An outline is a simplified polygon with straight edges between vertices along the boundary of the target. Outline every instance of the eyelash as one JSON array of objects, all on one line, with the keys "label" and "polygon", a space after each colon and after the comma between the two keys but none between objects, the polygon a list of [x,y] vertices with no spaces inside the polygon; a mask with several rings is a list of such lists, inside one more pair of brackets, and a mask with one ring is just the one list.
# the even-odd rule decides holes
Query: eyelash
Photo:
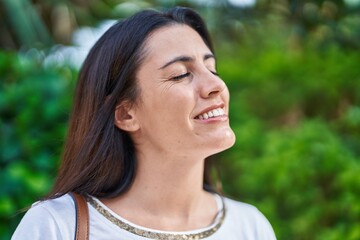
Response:
[{"label": "eyelash", "polygon": [[[187,73],[176,76],[171,79],[174,80],[179,80],[187,77],[191,75],[190,74],[192,73],[188,72]],[[212,71],[210,71],[213,75],[218,76],[220,75],[216,72]]]},{"label": "eyelash", "polygon": [[174,80],[179,80],[183,78],[185,78],[189,76],[190,76],[190,72],[187,72],[187,73],[176,76],[171,79]]}]

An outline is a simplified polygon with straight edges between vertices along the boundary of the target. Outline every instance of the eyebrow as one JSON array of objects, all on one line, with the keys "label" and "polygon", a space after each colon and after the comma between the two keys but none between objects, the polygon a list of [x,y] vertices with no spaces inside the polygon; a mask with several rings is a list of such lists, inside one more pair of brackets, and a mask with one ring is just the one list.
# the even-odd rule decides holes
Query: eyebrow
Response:
[{"label": "eyebrow", "polygon": [[[159,70],[162,69],[163,69],[167,67],[172,64],[179,62],[185,62],[183,63],[190,62],[194,61],[194,58],[187,56],[179,56],[177,57],[176,57],[165,64],[161,67],[160,66]],[[205,54],[203,58],[204,61],[210,58],[216,59],[214,55],[209,53],[210,54]]]}]

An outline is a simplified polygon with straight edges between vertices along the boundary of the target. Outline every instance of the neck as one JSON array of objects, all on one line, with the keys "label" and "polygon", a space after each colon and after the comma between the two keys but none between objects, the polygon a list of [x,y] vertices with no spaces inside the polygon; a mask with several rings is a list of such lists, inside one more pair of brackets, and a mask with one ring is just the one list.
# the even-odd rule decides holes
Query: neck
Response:
[{"label": "neck", "polygon": [[127,196],[133,196],[140,201],[139,203],[155,213],[158,211],[166,212],[177,215],[193,212],[198,206],[202,200],[205,194],[203,187],[204,163],[203,159],[193,160],[195,159],[177,158],[164,158],[160,159],[148,158],[143,158],[139,157],[137,173],[134,183]]},{"label": "neck", "polygon": [[[216,203],[212,195],[203,190],[204,159],[171,158],[163,156],[161,159],[157,158],[151,158],[149,154],[145,157],[140,154],[138,157],[138,165],[135,180],[129,191],[118,198],[111,200],[104,200],[104,203],[130,221],[146,227],[162,230],[189,230],[207,226],[212,223],[213,219],[217,211]],[[140,220],[138,216],[143,216]]]}]

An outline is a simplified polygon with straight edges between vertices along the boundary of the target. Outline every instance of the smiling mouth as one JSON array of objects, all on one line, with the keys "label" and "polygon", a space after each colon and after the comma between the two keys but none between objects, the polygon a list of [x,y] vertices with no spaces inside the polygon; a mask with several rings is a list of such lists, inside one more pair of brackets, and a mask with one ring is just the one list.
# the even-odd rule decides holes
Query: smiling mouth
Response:
[{"label": "smiling mouth", "polygon": [[225,111],[221,108],[217,108],[212,110],[211,110],[205,113],[199,115],[194,118],[196,119],[205,120],[210,118],[214,118],[216,117],[225,115]]}]

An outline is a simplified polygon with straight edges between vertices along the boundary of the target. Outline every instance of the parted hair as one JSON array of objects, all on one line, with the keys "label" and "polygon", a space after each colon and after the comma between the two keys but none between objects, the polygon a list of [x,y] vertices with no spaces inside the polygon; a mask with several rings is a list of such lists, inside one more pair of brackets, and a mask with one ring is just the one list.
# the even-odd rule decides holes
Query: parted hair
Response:
[{"label": "parted hair", "polygon": [[[153,10],[144,10],[124,20],[119,21],[107,31],[103,35],[92,48],[83,64],[78,77],[66,141],[64,147],[61,164],[56,181],[49,197],[56,197],[71,192],[85,193],[98,197],[115,197],[127,191],[135,178],[137,164],[134,145],[128,133],[116,127],[114,123],[114,114],[116,106],[124,100],[134,104],[141,91],[136,85],[136,73],[146,54],[145,43],[148,36],[157,29],[174,24],[186,24],[197,32],[212,52],[214,52],[210,37],[202,18],[195,12],[189,8],[177,7],[167,11],[161,12]],[[210,184],[208,177],[208,169],[206,165],[204,177],[204,188]]]}]

